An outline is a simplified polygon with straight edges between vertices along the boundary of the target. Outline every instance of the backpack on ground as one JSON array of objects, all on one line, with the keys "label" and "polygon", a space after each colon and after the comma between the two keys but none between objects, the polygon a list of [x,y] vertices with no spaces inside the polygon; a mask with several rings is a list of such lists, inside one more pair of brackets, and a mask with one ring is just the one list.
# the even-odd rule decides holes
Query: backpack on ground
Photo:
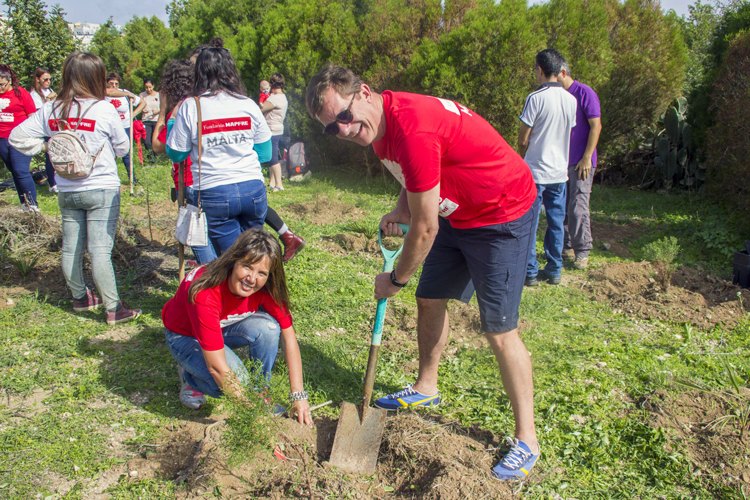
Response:
[{"label": "backpack on ground", "polygon": [[87,146],[76,133],[85,115],[98,101],[88,106],[84,112],[80,113],[80,104],[78,103],[80,114],[76,120],[75,128],[71,130],[67,120],[59,119],[55,116],[55,109],[53,108],[53,118],[57,123],[59,131],[51,136],[47,144],[47,153],[51,163],[57,175],[70,180],[80,180],[88,177],[92,172],[96,159],[104,146],[96,153],[92,155]]},{"label": "backpack on ground", "polygon": [[307,176],[309,172],[309,165],[307,159],[303,142],[296,142],[289,147],[287,155],[287,168],[290,180],[294,177],[299,176]]}]

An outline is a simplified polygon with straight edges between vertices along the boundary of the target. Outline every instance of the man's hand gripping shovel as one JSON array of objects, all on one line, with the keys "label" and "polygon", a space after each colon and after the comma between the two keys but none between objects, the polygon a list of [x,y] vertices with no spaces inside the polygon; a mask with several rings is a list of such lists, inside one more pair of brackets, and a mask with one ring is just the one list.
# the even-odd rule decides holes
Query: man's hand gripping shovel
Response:
[{"label": "man's hand gripping shovel", "polygon": [[[376,368],[387,304],[387,298],[378,300],[365,378],[362,404],[360,408],[351,403],[343,402],[329,462],[332,465],[349,472],[372,474],[375,470],[386,419],[387,410],[370,407],[370,403],[375,379]],[[378,240],[384,259],[383,272],[390,272],[403,248],[403,243],[395,250],[389,250],[382,243],[383,232],[379,229]],[[401,229],[405,235],[408,230],[408,226],[401,224]]]}]

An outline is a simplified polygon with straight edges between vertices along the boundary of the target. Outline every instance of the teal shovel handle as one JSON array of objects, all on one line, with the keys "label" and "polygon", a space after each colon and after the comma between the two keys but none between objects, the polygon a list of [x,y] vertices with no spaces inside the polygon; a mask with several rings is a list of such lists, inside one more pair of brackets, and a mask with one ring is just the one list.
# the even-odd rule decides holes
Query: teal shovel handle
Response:
[{"label": "teal shovel handle", "polygon": [[[387,302],[387,298],[383,298],[378,300],[375,319],[372,333],[371,344],[379,346],[381,342]],[[384,258],[383,272],[389,272],[393,270],[396,259],[401,253],[403,249],[403,242],[398,249],[392,250],[387,249],[383,244],[382,239],[383,233],[379,228],[378,237],[378,242]],[[405,235],[409,231],[409,226],[405,224],[398,224]]]}]

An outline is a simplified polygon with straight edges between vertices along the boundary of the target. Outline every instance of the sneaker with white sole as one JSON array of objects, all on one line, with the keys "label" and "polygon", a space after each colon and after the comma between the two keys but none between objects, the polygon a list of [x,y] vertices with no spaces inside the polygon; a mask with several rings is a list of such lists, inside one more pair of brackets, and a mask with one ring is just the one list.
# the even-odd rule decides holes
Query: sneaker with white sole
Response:
[{"label": "sneaker with white sole", "polygon": [[86,293],[81,299],[72,299],[73,311],[78,312],[93,311],[98,309],[102,304],[101,300],[92,290],[87,287],[86,289]]},{"label": "sneaker with white sole", "polygon": [[179,401],[186,407],[195,410],[199,409],[206,403],[206,399],[205,395],[188,384],[184,379],[184,370],[182,367],[178,367],[178,374],[180,381],[180,388]]},{"label": "sneaker with white sole", "polygon": [[501,461],[493,467],[492,472],[493,476],[501,480],[510,480],[525,479],[539,458],[540,454],[533,454],[529,446],[524,442],[520,440],[512,438],[506,438],[506,441],[510,448]]},{"label": "sneaker with white sole", "polygon": [[376,400],[374,406],[382,409],[391,410],[395,410],[418,407],[437,406],[441,401],[440,393],[433,395],[424,395],[413,389],[412,385],[409,385],[402,390],[385,396]]}]

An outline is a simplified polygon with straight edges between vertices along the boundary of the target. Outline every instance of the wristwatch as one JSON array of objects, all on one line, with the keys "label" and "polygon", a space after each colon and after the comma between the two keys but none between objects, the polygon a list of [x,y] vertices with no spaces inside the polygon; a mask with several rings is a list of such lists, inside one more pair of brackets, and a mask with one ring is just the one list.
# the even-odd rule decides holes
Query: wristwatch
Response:
[{"label": "wristwatch", "polygon": [[390,280],[392,285],[399,288],[403,288],[408,284],[408,280],[405,282],[399,282],[396,277],[395,269],[391,271],[390,276]]},{"label": "wristwatch", "polygon": [[297,401],[304,400],[308,400],[309,398],[308,392],[304,390],[300,391],[290,392],[289,397],[292,402]]}]

